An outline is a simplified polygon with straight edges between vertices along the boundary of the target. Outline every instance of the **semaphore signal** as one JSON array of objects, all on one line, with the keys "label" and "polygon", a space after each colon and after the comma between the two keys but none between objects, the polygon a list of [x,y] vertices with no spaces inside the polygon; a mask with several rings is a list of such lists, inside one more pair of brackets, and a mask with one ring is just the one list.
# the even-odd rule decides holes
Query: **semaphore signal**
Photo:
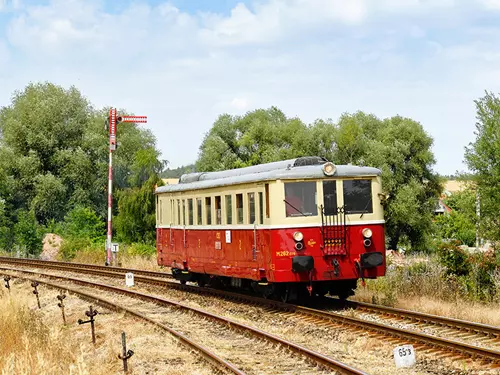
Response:
[{"label": "semaphore signal", "polygon": [[109,114],[109,159],[108,182],[108,214],[107,237],[106,248],[107,252],[106,265],[111,265],[112,257],[112,153],[116,150],[117,142],[116,137],[117,125],[122,122],[127,123],[147,123],[147,116],[118,116],[116,108],[111,108]]}]

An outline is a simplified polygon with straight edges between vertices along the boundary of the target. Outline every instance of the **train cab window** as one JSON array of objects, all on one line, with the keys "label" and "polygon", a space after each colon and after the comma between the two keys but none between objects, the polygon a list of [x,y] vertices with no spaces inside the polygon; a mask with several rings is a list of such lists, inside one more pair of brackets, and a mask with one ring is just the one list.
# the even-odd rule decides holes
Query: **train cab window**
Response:
[{"label": "train cab window", "polygon": [[249,224],[254,224],[255,222],[255,193],[248,193],[248,210]]},{"label": "train cab window", "polygon": [[186,226],[186,202],[183,198],[182,203],[182,225]]},{"label": "train cab window", "polygon": [[199,198],[196,199],[197,205],[197,225],[202,225],[202,200]]},{"label": "train cab window", "polygon": [[261,192],[258,193],[259,199],[259,224],[263,224],[264,217],[263,206],[263,193]]},{"label": "train cab window", "polygon": [[212,219],[211,210],[211,197],[206,197],[205,200],[206,219],[206,223],[207,225],[211,225],[211,217]]},{"label": "train cab window", "polygon": [[351,214],[360,213],[373,213],[373,209],[371,187],[371,180],[343,180],[344,200],[344,204],[346,212]]},{"label": "train cab window", "polygon": [[290,183],[285,183],[285,201],[286,217],[315,216],[317,215],[317,201],[316,182],[292,182]]},{"label": "train cab window", "polygon": [[188,211],[189,217],[188,215],[189,220],[188,223],[189,225],[193,225],[194,223],[194,214],[193,199],[188,199]]},{"label": "train cab window", "polygon": [[215,199],[215,206],[216,224],[218,225],[222,224],[222,215],[221,202],[221,198],[220,196],[216,196]]},{"label": "train cab window", "polygon": [[226,195],[225,197],[226,215],[226,224],[232,224],[232,196],[230,195]]},{"label": "train cab window", "polygon": [[180,201],[181,200],[177,199],[177,224],[180,225],[181,225],[181,210],[180,206],[181,207]]},{"label": "train cab window", "polygon": [[325,215],[332,215],[337,214],[337,198],[336,181],[335,180],[331,181],[323,181],[323,193],[324,207],[324,211]]},{"label": "train cab window", "polygon": [[243,194],[236,194],[236,199],[237,219],[237,224],[243,224],[244,220],[243,211]]}]

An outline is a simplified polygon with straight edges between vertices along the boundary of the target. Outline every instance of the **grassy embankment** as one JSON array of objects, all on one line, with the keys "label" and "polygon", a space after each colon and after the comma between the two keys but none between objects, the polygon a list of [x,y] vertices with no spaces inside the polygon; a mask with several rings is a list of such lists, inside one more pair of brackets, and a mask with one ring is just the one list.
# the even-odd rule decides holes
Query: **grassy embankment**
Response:
[{"label": "grassy embankment", "polygon": [[413,310],[500,326],[500,273],[497,269],[487,273],[480,272],[471,260],[463,259],[469,271],[456,275],[448,269],[437,255],[430,256],[414,255],[401,259],[388,259],[387,273],[385,277],[375,280],[367,280],[366,287],[359,285],[354,299],[362,301]]}]

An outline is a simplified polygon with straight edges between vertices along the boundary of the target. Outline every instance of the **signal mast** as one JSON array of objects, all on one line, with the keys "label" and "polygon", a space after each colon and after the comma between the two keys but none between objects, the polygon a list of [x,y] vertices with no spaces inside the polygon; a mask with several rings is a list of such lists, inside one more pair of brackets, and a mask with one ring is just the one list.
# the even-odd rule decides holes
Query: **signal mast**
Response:
[{"label": "signal mast", "polygon": [[109,114],[109,159],[108,182],[108,215],[107,232],[106,251],[107,249],[106,265],[111,265],[112,259],[112,175],[112,153],[117,149],[116,132],[117,124],[124,122],[135,123],[147,123],[147,116],[117,116],[117,112],[116,108],[111,108]]}]

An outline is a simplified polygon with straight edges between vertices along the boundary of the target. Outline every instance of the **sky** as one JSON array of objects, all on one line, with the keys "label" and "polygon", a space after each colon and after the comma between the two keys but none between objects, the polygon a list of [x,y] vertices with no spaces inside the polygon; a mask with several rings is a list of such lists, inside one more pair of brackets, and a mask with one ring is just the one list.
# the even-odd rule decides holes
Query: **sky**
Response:
[{"label": "sky", "polygon": [[362,110],[382,118],[399,115],[419,121],[434,141],[435,171],[446,175],[467,169],[463,163],[464,147],[475,139],[475,101],[486,92],[500,93],[500,0],[181,0],[0,0],[0,106],[9,105],[13,91],[22,89],[30,82],[52,82],[67,88],[73,85],[79,89],[96,108],[110,106],[127,109],[132,114],[149,116],[145,127],[153,132],[162,155],[174,167],[195,162],[204,135],[219,115],[225,113],[240,115],[257,108],[279,107],[289,117],[299,117],[308,124],[319,118],[337,121],[342,113]]}]

